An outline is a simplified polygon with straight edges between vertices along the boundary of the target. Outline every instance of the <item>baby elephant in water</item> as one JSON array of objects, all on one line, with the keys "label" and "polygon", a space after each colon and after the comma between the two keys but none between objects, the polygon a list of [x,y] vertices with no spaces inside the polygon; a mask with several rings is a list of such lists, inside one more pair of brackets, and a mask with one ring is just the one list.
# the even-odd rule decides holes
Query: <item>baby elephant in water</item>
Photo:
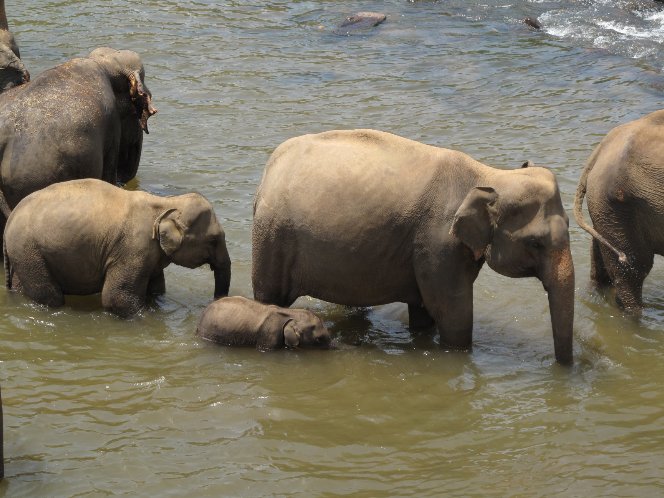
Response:
[{"label": "baby elephant in water", "polygon": [[101,293],[102,306],[121,316],[133,315],[145,304],[148,296],[164,293],[165,287],[163,268],[172,263],[192,269],[208,263],[215,275],[215,298],[228,295],[231,265],[225,242],[225,234],[218,222],[210,202],[201,195],[193,193],[168,197],[162,197],[138,191],[127,191],[97,179],[84,179],[54,184],[23,198],[9,217],[4,234],[4,260],[7,287],[19,290],[37,302],[51,306],[62,306],[65,294],[82,295]]},{"label": "baby elephant in water", "polygon": [[217,299],[205,309],[197,327],[196,334],[206,340],[229,346],[254,346],[260,350],[270,350],[282,348],[310,347],[329,348],[331,341],[330,333],[324,326],[320,318],[308,310],[284,308],[273,305],[266,305],[244,297],[235,296]]}]

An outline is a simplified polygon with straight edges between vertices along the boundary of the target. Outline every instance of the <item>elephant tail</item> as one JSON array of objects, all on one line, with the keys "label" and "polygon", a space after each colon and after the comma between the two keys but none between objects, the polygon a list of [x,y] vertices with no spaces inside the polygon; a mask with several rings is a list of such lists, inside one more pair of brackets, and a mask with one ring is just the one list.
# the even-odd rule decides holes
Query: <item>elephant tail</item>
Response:
[{"label": "elephant tail", "polygon": [[600,234],[591,226],[586,222],[583,216],[583,202],[587,189],[587,179],[595,164],[601,149],[601,142],[595,149],[588,161],[580,178],[575,197],[574,208],[574,216],[579,226],[586,231],[593,237],[618,256],[620,262],[627,263],[627,258],[624,252],[617,249],[604,237]]}]

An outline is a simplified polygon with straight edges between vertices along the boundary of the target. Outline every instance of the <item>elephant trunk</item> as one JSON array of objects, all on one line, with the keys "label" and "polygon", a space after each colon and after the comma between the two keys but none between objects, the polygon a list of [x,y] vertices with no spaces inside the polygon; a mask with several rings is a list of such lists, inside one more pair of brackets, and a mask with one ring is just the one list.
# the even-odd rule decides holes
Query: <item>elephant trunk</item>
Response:
[{"label": "elephant trunk", "polygon": [[569,243],[565,247],[553,250],[549,259],[545,265],[541,280],[548,294],[554,344],[555,356],[558,363],[565,365],[573,364],[573,331],[574,309],[574,291],[575,283],[574,268]]},{"label": "elephant trunk", "polygon": [[231,277],[231,261],[224,241],[222,240],[219,245],[214,260],[210,265],[214,273],[215,285],[214,298],[216,299],[222,297],[228,296]]},{"label": "elephant trunk", "polygon": [[0,30],[3,30],[8,31],[9,28],[7,19],[4,0],[0,0]]}]

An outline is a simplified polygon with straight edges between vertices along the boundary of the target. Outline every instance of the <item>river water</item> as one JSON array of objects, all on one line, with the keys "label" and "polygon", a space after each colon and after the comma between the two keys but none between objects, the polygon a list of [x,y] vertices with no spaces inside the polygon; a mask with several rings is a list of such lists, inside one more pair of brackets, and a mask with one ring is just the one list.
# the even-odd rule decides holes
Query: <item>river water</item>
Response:
[{"label": "river water", "polygon": [[[169,267],[166,271],[167,293],[137,318],[123,321],[99,310],[98,298],[71,299],[63,309],[45,309],[0,288],[0,376],[4,405],[6,478],[0,485],[0,495],[11,496],[410,496],[656,496],[664,493],[664,304],[663,267],[658,259],[644,289],[646,309],[640,322],[627,318],[589,285],[589,235],[570,223],[577,278],[574,367],[555,365],[546,295],[537,279],[512,280],[484,267],[475,286],[474,350],[468,354],[442,352],[435,337],[409,334],[405,305],[396,304],[358,311],[304,298],[297,303],[319,312],[341,345],[337,350],[261,353],[251,349],[223,349],[195,339],[195,323],[214,292],[211,271]],[[611,128],[661,107],[664,88],[664,14],[650,1],[412,1],[285,1],[67,0],[51,2],[7,1],[7,11],[25,62],[32,75],[99,46],[134,49],[142,55],[158,115],[151,119],[138,178],[128,186],[166,195],[196,190],[210,199],[226,231],[233,267],[231,293],[250,296],[250,234],[252,197],[271,149],[291,136],[337,128],[377,128],[431,144],[459,149],[488,164],[511,169],[530,159],[555,171],[570,215],[576,183],[590,151]],[[388,21],[368,32],[351,36],[334,36],[333,28],[347,16],[362,10],[383,11]],[[544,26],[538,33],[519,22],[526,16],[537,17]]]}]

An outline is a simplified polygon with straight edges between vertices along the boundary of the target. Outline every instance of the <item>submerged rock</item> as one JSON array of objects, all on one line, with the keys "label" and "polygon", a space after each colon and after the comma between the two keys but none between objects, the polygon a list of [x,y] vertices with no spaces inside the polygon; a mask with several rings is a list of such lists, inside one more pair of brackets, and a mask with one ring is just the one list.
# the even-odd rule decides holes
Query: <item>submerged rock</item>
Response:
[{"label": "submerged rock", "polygon": [[378,12],[359,12],[346,18],[334,31],[335,34],[340,35],[350,35],[357,32],[362,32],[374,27],[382,23],[386,20],[386,15]]},{"label": "submerged rock", "polygon": [[542,27],[541,23],[535,18],[529,17],[527,17],[522,21],[526,24],[531,27],[535,29],[540,30]]}]

